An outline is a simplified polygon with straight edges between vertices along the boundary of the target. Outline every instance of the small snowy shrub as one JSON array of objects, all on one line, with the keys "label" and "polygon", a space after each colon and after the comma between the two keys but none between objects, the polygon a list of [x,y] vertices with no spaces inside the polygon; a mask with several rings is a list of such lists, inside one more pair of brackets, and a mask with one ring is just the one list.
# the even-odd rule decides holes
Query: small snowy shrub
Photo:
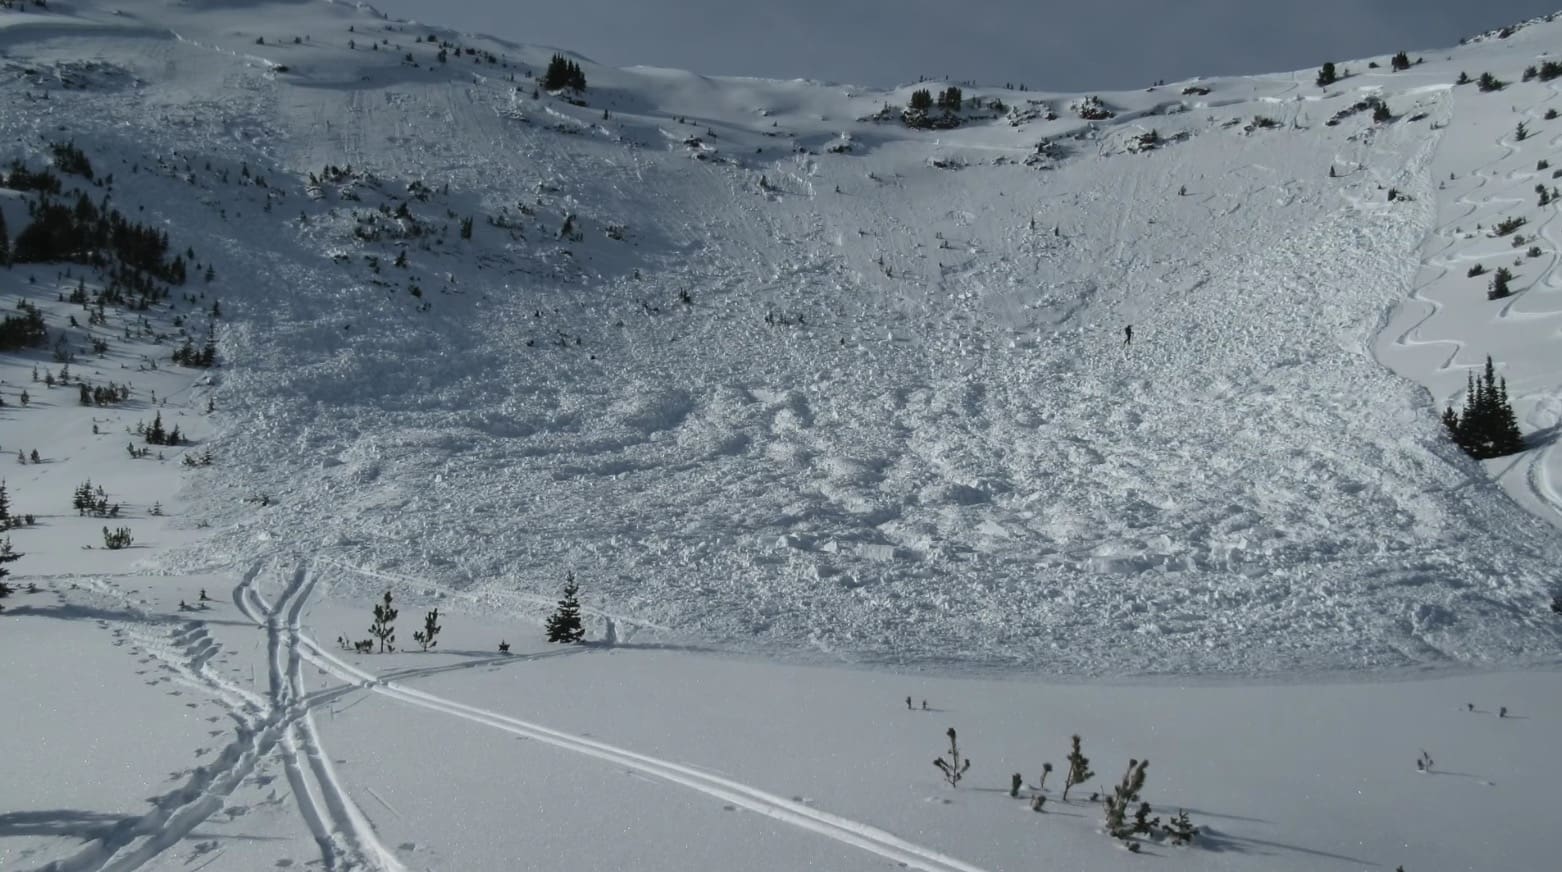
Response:
[{"label": "small snowy shrub", "polygon": [[1164,828],[1164,832],[1171,840],[1172,844],[1180,846],[1190,844],[1199,831],[1197,827],[1192,825],[1185,810],[1179,810],[1179,814],[1170,821]]},{"label": "small snowy shrub", "polygon": [[[1127,769],[1119,783],[1106,798],[1104,806],[1105,814],[1105,826],[1108,833],[1114,837],[1126,840],[1135,832],[1136,828],[1126,823],[1128,807],[1133,803],[1139,801],[1139,796],[1144,784],[1148,762],[1131,759]],[[1141,816],[1147,816],[1150,810],[1147,803]]]},{"label": "small snowy shrub", "polygon": [[945,731],[950,743],[949,751],[945,755],[934,759],[933,764],[940,769],[946,781],[953,787],[957,787],[965,772],[970,768],[971,760],[962,756],[958,748],[956,730],[952,727]]},{"label": "small snowy shrub", "polygon": [[1089,759],[1082,754],[1081,743],[1081,737],[1077,733],[1071,737],[1071,750],[1067,757],[1069,767],[1065,777],[1065,787],[1062,798],[1067,801],[1069,790],[1074,786],[1082,783],[1093,777],[1094,773],[1089,768]]}]

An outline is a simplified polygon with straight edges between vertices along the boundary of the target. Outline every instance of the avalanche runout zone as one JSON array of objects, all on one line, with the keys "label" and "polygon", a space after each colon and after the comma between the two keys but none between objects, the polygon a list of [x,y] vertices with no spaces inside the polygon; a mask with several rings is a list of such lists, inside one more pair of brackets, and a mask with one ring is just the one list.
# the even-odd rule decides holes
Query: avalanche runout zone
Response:
[{"label": "avalanche runout zone", "polygon": [[290,588],[289,657],[298,656],[343,680],[391,699],[535,740],[649,775],[884,857],[904,867],[934,872],[984,872],[978,867],[916,844],[880,829],[805,805],[733,780],[587,738],[560,731],[409,688],[375,676],[341,660],[303,634],[296,621],[302,600],[313,585],[313,572],[300,568],[294,578],[310,578]]}]

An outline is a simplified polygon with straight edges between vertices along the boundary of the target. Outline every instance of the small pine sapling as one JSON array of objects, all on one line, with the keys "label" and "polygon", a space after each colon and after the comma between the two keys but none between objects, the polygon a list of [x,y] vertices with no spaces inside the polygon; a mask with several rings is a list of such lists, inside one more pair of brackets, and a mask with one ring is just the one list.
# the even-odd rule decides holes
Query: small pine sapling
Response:
[{"label": "small pine sapling", "polygon": [[1053,770],[1053,765],[1049,762],[1044,762],[1042,769],[1042,773],[1037,786],[1038,790],[1045,790],[1045,782],[1048,776]]},{"label": "small pine sapling", "polygon": [[1133,829],[1125,823],[1130,804],[1137,801],[1145,780],[1148,762],[1131,759],[1128,767],[1119,784],[1115,786],[1105,802],[1105,819],[1107,832],[1116,838],[1127,839],[1132,835]]},{"label": "small pine sapling", "polygon": [[1134,816],[1134,821],[1131,827],[1133,834],[1153,836],[1155,828],[1162,826],[1159,817],[1151,818],[1152,809],[1148,802],[1141,802]]},{"label": "small pine sapling", "polygon": [[1071,737],[1072,748],[1067,758],[1069,768],[1065,777],[1065,786],[1062,799],[1067,802],[1069,790],[1074,786],[1082,783],[1093,777],[1094,773],[1089,768],[1089,759],[1082,754],[1081,745],[1081,737],[1077,733]]},{"label": "small pine sapling", "polygon": [[426,614],[425,619],[425,626],[423,630],[414,632],[414,639],[421,645],[424,652],[437,645],[436,637],[442,628],[438,625],[439,613],[437,607]]},{"label": "small pine sapling", "polygon": [[1191,824],[1186,811],[1180,809],[1178,815],[1172,818],[1164,827],[1164,832],[1170,839],[1172,844],[1178,846],[1190,844],[1198,833],[1199,829]]},{"label": "small pine sapling", "polygon": [[950,746],[947,756],[936,758],[932,763],[941,770],[946,781],[953,787],[957,787],[965,772],[970,768],[971,762],[970,758],[963,758],[958,749],[957,743],[956,730],[951,727],[946,732],[950,742]]},{"label": "small pine sapling", "polygon": [[399,612],[392,604],[393,600],[391,592],[387,590],[383,597],[383,602],[373,607],[373,622],[368,630],[374,638],[378,639],[381,653],[394,652],[395,635],[393,626]]},{"label": "small pine sapling", "polygon": [[1017,798],[1023,782],[1023,778],[1021,773],[1013,773],[1011,777],[1011,786],[1009,794],[1012,798]]},{"label": "small pine sapling", "polygon": [[1422,749],[1420,754],[1416,761],[1417,770],[1421,772],[1431,772],[1434,765],[1433,759],[1425,749]]},{"label": "small pine sapling", "polygon": [[498,649],[500,654],[508,654],[510,649],[510,644],[506,641],[502,640],[499,644]]}]

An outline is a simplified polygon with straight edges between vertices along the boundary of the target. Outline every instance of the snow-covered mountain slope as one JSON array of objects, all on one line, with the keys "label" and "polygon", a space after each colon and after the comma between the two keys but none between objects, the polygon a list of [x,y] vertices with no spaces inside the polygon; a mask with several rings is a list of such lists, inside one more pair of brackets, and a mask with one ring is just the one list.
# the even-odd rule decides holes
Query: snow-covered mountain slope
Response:
[{"label": "snow-covered mountain slope", "polygon": [[[160,237],[186,279],[143,308],[125,272],[52,261],[0,267],[0,316],[43,318],[45,343],[0,354],[0,448],[17,560],[0,617],[1,708],[0,867],[33,870],[757,869],[1118,870],[1142,860],[1181,870],[1545,869],[1555,853],[1536,833],[1558,778],[1557,490],[1556,197],[1539,204],[1562,138],[1558,79],[1521,81],[1562,39],[1562,21],[1534,21],[1391,70],[1388,56],[1346,62],[1327,88],[1309,70],[1096,96],[966,87],[957,129],[910,129],[897,114],[914,93],[582,65],[589,88],[549,95],[535,85],[554,52],[394,20],[346,3],[128,0],[0,8],[0,204],[15,249],[40,205],[38,170],[51,169],[74,216],[108,211]],[[1508,382],[1530,450],[1481,465],[1449,445],[1437,416],[1489,353]],[[1201,833],[1184,848],[1159,831],[1107,839],[1100,801],[1128,758],[1154,758],[1143,797],[1164,821],[1186,808]],[[568,571],[582,583],[592,645],[548,645],[539,629]],[[387,589],[401,606],[400,652],[361,654],[328,642],[358,637]],[[975,764],[957,789],[927,763],[953,726]],[[1096,771],[1064,797],[1069,735],[1081,734]],[[174,364],[172,354],[216,329],[218,368]],[[433,651],[414,650],[420,615],[436,605],[446,628]],[[1485,299],[1496,267],[1510,268],[1515,297]],[[189,444],[148,445],[154,421],[187,435]],[[1457,84],[1461,72],[1510,82],[1495,92]]]},{"label": "snow-covered mountain slope", "polygon": [[[590,602],[631,632],[802,656],[1090,672],[1256,672],[1554,659],[1562,632],[1547,606],[1558,558],[1548,438],[1556,406],[1546,294],[1556,290],[1553,207],[1533,205],[1534,162],[1558,141],[1555,83],[1517,81],[1562,31],[1549,22],[1438,54],[1402,73],[1354,62],[1341,82],[1319,89],[1312,70],[1099,95],[1114,118],[1080,119],[1080,97],[967,87],[964,96],[1008,105],[966,111],[959,130],[917,130],[874,114],[911,96],[816,83],[713,79],[668,70],[585,68],[589,87],[575,102],[535,89],[551,51],[401,22],[343,3],[125,3],[0,12],[5,68],[4,156],[42,165],[48,141],[71,139],[114,179],[113,195],[216,262],[224,308],[215,467],[188,476],[189,517],[210,525],[187,547],[148,556],[149,565],[181,571],[242,567],[276,552],[326,550],[373,584],[386,571],[517,613],[540,614],[567,570],[582,580]],[[1507,374],[1537,448],[1491,466],[1508,493],[1444,440],[1436,413],[1489,351]],[[1503,308],[1446,265],[1509,252],[1472,225],[1525,213],[1543,251],[1519,270],[1522,293]],[[1328,122],[1369,95],[1385,98],[1396,119],[1374,124],[1369,110]],[[1492,94],[1453,81],[1488,69],[1513,84]],[[1530,121],[1530,140],[1511,143],[1517,120]]]}]

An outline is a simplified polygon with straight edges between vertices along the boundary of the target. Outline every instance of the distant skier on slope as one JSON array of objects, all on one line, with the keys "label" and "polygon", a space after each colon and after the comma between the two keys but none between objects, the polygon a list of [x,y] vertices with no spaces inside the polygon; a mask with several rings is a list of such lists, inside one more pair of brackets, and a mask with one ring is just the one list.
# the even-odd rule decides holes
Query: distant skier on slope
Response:
[{"label": "distant skier on slope", "polygon": [[1131,345],[1133,337],[1133,329],[1132,325],[1125,325],[1125,336],[1124,345]]}]

